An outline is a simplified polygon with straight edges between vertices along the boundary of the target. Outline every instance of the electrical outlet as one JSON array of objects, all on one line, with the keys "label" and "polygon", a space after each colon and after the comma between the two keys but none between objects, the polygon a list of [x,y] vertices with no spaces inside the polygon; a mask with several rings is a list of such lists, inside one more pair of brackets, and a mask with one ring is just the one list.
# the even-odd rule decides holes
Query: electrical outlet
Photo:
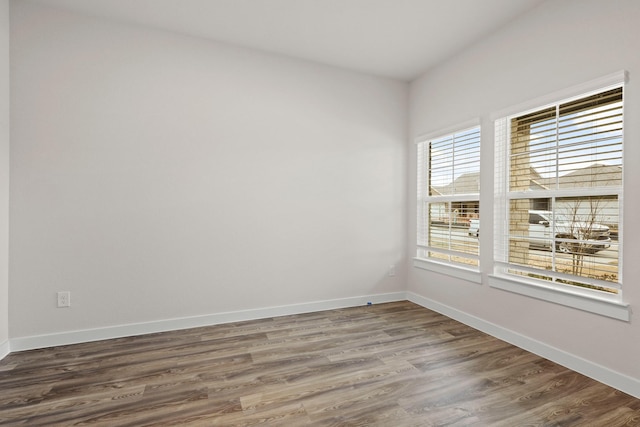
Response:
[{"label": "electrical outlet", "polygon": [[61,292],[57,292],[57,307],[59,308],[66,307],[70,307],[71,303],[70,302],[70,291],[59,291]]},{"label": "electrical outlet", "polygon": [[388,276],[391,277],[395,276],[396,274],[396,269],[395,265],[390,265],[388,271]]}]

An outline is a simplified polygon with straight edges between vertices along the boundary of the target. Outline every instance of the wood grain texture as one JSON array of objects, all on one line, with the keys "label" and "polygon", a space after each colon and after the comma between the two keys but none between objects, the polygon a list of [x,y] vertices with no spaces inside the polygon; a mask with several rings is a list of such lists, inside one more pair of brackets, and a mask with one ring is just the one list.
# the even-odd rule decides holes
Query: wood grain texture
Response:
[{"label": "wood grain texture", "polygon": [[15,353],[0,361],[0,425],[24,426],[75,425],[116,426],[186,425],[203,426],[508,426],[640,426],[640,401],[628,395],[408,301],[265,319]]}]

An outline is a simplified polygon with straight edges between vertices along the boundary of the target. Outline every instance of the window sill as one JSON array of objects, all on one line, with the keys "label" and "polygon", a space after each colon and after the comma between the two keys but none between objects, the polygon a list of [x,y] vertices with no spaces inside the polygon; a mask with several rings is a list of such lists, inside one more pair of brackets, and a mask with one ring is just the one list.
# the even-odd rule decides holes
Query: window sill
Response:
[{"label": "window sill", "polygon": [[460,266],[454,266],[452,265],[434,261],[421,258],[413,258],[413,265],[414,267],[462,279],[477,284],[481,284],[482,280],[482,274],[477,270]]},{"label": "window sill", "polygon": [[599,298],[585,295],[575,292],[560,290],[539,284],[534,284],[512,278],[510,276],[496,275],[489,275],[488,280],[491,287],[566,306],[612,318],[629,322],[631,309],[628,304],[604,298]]}]

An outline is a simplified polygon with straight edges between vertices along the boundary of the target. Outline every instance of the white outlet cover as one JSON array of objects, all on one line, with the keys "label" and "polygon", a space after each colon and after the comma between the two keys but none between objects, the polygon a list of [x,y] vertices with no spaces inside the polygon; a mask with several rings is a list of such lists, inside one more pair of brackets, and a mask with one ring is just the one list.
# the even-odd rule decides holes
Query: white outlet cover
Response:
[{"label": "white outlet cover", "polygon": [[70,307],[70,292],[68,291],[61,291],[57,293],[57,307],[61,308],[64,307]]}]

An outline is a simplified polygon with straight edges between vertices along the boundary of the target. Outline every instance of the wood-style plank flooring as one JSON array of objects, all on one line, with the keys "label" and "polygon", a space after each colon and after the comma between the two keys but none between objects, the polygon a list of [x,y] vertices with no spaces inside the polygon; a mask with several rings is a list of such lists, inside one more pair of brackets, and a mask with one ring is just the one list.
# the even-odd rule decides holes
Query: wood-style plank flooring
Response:
[{"label": "wood-style plank flooring", "polygon": [[271,426],[589,426],[640,426],[640,401],[628,395],[408,301],[288,316],[14,353],[0,362],[0,425],[50,426],[56,425],[143,426],[152,425]]}]

